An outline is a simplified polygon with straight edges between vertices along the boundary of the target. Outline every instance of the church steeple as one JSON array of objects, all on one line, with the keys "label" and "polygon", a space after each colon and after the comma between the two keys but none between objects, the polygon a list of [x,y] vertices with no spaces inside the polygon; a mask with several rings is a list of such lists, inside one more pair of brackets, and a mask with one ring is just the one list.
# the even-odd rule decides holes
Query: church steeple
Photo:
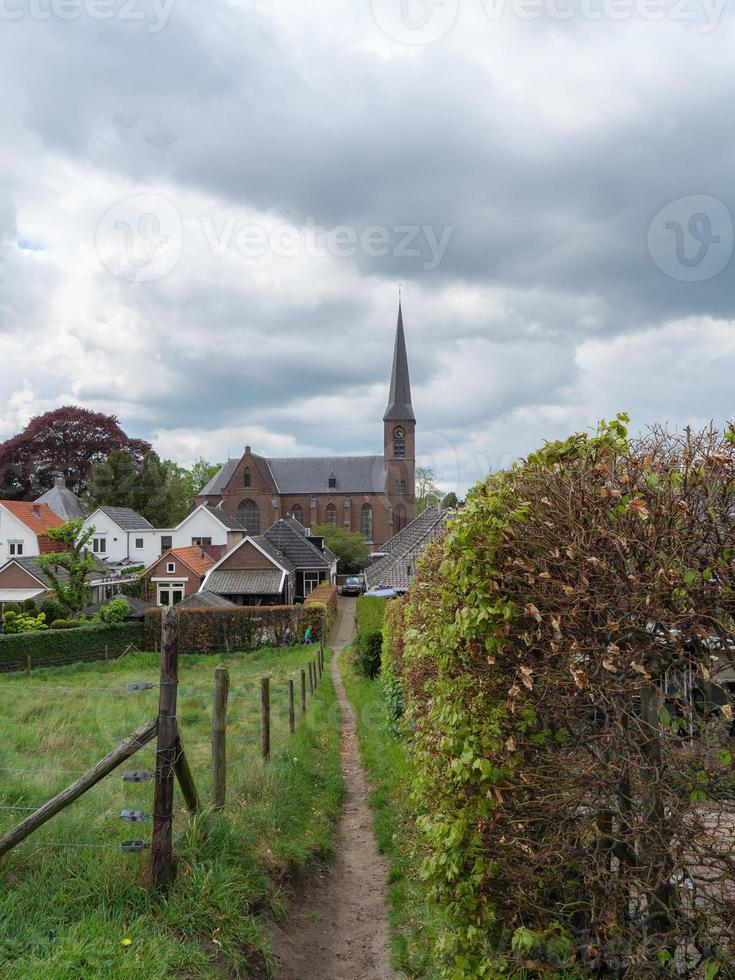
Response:
[{"label": "church steeple", "polygon": [[398,313],[388,405],[383,418],[386,421],[415,421],[411,400],[410,380],[400,297]]}]

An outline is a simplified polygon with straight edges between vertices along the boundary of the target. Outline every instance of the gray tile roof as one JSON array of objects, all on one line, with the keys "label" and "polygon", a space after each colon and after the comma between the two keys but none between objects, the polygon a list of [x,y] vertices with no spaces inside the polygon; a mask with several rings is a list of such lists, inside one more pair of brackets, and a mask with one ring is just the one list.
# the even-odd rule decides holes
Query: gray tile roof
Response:
[{"label": "gray tile roof", "polygon": [[328,557],[315,545],[306,538],[303,526],[297,521],[293,519],[281,519],[265,532],[264,537],[298,568],[329,568],[331,563]]},{"label": "gray tile roof", "polygon": [[[50,588],[51,582],[47,576],[37,565],[37,557],[11,557],[3,564],[0,571],[13,561]],[[104,579],[122,578],[125,576],[117,569],[112,567],[102,560],[95,558],[96,569],[88,573],[86,577],[89,583]],[[65,582],[69,576],[64,568],[55,569],[55,573],[61,582]]]},{"label": "gray tile roof", "polygon": [[187,608],[231,607],[235,605],[230,600],[209,590],[206,590],[189,596],[180,603],[180,607]]},{"label": "gray tile roof", "polygon": [[215,496],[219,495],[229,482],[237,466],[239,460],[235,459],[228,459],[219,470],[200,491],[198,496]]},{"label": "gray tile roof", "polygon": [[207,590],[222,595],[271,595],[279,593],[283,574],[280,570],[248,569],[223,569],[211,572],[207,582]]},{"label": "gray tile roof", "polygon": [[77,495],[67,488],[60,485],[56,485],[39,497],[35,502],[45,504],[64,521],[83,516],[83,512],[81,502]]},{"label": "gray tile roof", "polygon": [[98,508],[118,525],[123,530],[128,531],[153,529],[153,525],[143,517],[131,508],[102,506]]},{"label": "gray tile roof", "polygon": [[293,571],[296,567],[295,563],[285,554],[268,538],[263,534],[258,536],[251,536],[251,540],[257,543],[260,548],[279,565],[289,571]]},{"label": "gray tile roof", "polygon": [[341,456],[298,458],[270,458],[269,463],[275,479],[278,491],[282,494],[311,493],[330,493],[329,481],[332,474],[336,479],[336,485],[333,492],[337,494],[366,493],[383,493],[385,488],[384,456],[380,455],[365,456]]},{"label": "gray tile roof", "polygon": [[208,505],[207,510],[213,514],[228,530],[233,530],[244,531],[245,529],[241,523],[237,519],[237,518],[229,514],[220,506],[214,506]]},{"label": "gray tile roof", "polygon": [[435,507],[429,509],[408,525],[386,544],[387,555],[365,570],[365,576],[368,589],[392,588],[398,591],[405,591],[415,573],[416,562],[423,554],[428,544],[444,531],[447,521],[453,515],[451,510],[438,511]]}]

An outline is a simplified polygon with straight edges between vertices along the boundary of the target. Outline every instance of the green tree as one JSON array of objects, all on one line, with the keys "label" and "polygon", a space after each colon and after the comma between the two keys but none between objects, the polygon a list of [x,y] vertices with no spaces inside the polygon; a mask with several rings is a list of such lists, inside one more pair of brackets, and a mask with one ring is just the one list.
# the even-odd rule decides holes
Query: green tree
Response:
[{"label": "green tree", "polygon": [[200,456],[194,463],[189,471],[191,487],[191,494],[190,507],[193,503],[194,499],[203,488],[216,474],[221,468],[222,463],[210,463]]},{"label": "green tree", "polygon": [[423,513],[431,506],[437,507],[441,500],[442,496],[440,488],[436,484],[433,470],[428,467],[416,467],[415,477],[416,479],[416,512],[418,516]]},{"label": "green tree", "polygon": [[76,518],[46,532],[49,538],[66,546],[66,550],[42,555],[35,560],[37,565],[51,583],[51,589],[55,600],[67,614],[77,614],[90,603],[91,590],[86,577],[96,569],[96,561],[86,547],[94,531],[93,527],[83,529],[83,518]]},{"label": "green tree", "polygon": [[457,495],[454,491],[451,491],[445,495],[441,502],[441,509],[452,509],[457,508],[459,503]]},{"label": "green tree", "polygon": [[368,551],[366,542],[363,536],[358,533],[330,524],[322,524],[311,529],[311,534],[324,537],[326,546],[338,557],[338,570],[340,574],[356,574],[363,570],[368,563]]}]

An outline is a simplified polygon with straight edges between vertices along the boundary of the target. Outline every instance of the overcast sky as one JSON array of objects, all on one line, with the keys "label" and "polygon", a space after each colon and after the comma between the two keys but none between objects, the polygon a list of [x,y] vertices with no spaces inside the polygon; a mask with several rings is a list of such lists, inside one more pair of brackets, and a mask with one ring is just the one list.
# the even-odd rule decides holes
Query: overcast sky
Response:
[{"label": "overcast sky", "polygon": [[150,439],[160,455],[184,462],[240,455],[246,443],[268,455],[380,452],[399,284],[403,283],[403,304],[421,461],[432,465],[444,486],[462,488],[541,443],[625,410],[638,428],[662,420],[678,426],[730,419],[735,361],[732,215],[735,211],[734,17],[716,0],[271,0],[226,3],[203,0],[0,0],[0,400],[0,439],[12,435],[35,414],[69,402],[117,414],[128,434]]}]

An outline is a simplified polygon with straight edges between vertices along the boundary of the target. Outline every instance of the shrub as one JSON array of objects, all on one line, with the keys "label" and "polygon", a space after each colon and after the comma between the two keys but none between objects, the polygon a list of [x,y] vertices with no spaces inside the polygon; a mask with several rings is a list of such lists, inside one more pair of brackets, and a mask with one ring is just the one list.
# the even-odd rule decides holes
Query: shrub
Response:
[{"label": "shrub", "polygon": [[356,663],[361,672],[366,676],[372,678],[377,676],[380,672],[381,660],[383,619],[387,600],[381,597],[362,596],[357,599],[356,622],[356,629],[357,633],[355,643]]},{"label": "shrub", "polygon": [[401,673],[416,762],[414,789],[427,876],[443,923],[436,961],[443,977],[534,976],[699,977],[734,975],[735,877],[730,848],[717,833],[718,821],[732,827],[732,803],[720,801],[732,772],[731,703],[710,678],[731,654],[735,637],[735,434],[658,432],[629,445],[622,416],[612,424],[546,447],[509,472],[493,475],[473,490],[443,539],[429,546],[409,591]]},{"label": "shrub", "polygon": [[306,598],[304,602],[305,607],[313,606],[319,604],[324,608],[324,631],[325,635],[330,631],[335,621],[337,613],[337,587],[325,582],[312,591]]},{"label": "shrub", "polygon": [[24,612],[36,612],[36,604],[34,599],[29,598],[23,601],[22,608]]},{"label": "shrub", "polygon": [[18,603],[10,602],[4,605],[5,610],[4,614],[11,612],[16,615],[21,613],[21,607]]},{"label": "shrub", "polygon": [[[186,608],[178,610],[179,634],[179,648],[182,653],[222,652],[232,650],[248,651],[262,646],[283,645],[287,628],[293,636],[302,636],[307,626],[311,626],[313,639],[318,640],[324,636],[324,604],[314,603],[309,606],[273,606],[222,608]],[[145,643],[150,650],[160,640],[162,608],[158,607],[147,610],[145,614]]]},{"label": "shrub", "polygon": [[54,621],[50,624],[50,629],[65,629],[76,628],[80,626],[79,620],[68,620],[61,618]]},{"label": "shrub", "polygon": [[65,618],[65,610],[60,604],[51,599],[44,599],[38,607],[40,612],[44,613],[47,622],[52,623],[56,620]]},{"label": "shrub", "polygon": [[122,597],[111,599],[111,600],[100,609],[100,616],[102,621],[109,624],[124,622],[128,617],[130,613],[130,605],[126,598]]},{"label": "shrub", "polygon": [[392,731],[396,734],[399,721],[403,714],[404,708],[401,675],[403,664],[403,635],[405,627],[404,616],[406,596],[391,601],[386,607],[383,626],[383,636],[381,652],[381,679],[385,703]]},{"label": "shrub", "polygon": [[45,630],[48,629],[45,619],[45,615],[41,613],[36,616],[25,613],[16,614],[14,611],[6,611],[3,617],[3,623],[4,633],[10,634],[27,633]]},{"label": "shrub", "polygon": [[0,635],[0,671],[26,669],[30,658],[32,666],[61,665],[77,662],[104,659],[106,649],[109,656],[119,656],[132,645],[140,647],[142,643],[142,626],[137,623],[72,628],[14,635]]}]

